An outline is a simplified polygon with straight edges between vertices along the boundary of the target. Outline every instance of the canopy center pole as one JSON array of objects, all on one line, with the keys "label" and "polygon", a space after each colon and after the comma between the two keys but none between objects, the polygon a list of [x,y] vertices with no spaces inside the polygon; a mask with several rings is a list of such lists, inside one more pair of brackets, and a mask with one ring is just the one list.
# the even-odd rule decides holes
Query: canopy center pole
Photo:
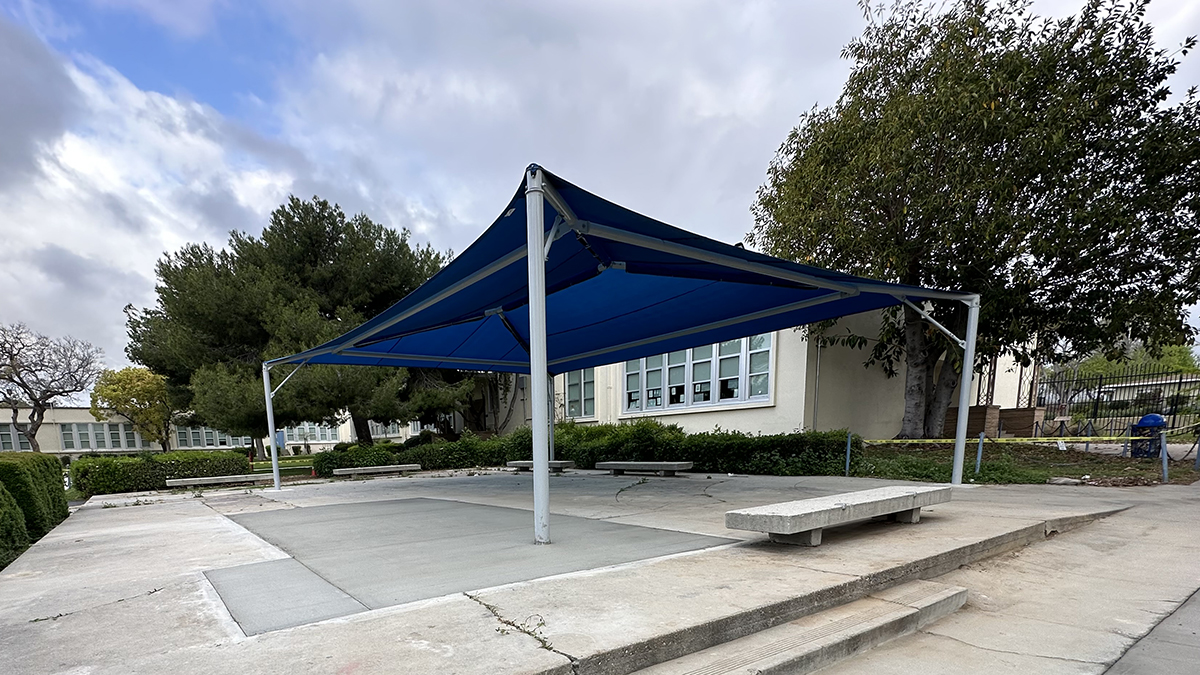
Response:
[{"label": "canopy center pole", "polygon": [[968,307],[968,317],[964,349],[956,425],[956,431],[951,484],[960,485],[962,481],[969,409],[970,390],[974,367],[974,357],[978,327],[980,304],[980,297],[976,295],[963,301]]},{"label": "canopy center pole", "polygon": [[534,513],[534,532],[535,544],[549,544],[549,412],[550,408],[548,380],[545,287],[544,175],[538,166],[529,166],[526,177],[528,292],[529,302],[529,336],[530,384],[533,401],[532,410]]},{"label": "canopy center pole", "polygon": [[262,367],[266,410],[270,444],[274,487],[276,491],[281,490],[278,450],[275,436],[276,432],[273,408],[273,394],[270,377],[270,365],[264,363]]}]

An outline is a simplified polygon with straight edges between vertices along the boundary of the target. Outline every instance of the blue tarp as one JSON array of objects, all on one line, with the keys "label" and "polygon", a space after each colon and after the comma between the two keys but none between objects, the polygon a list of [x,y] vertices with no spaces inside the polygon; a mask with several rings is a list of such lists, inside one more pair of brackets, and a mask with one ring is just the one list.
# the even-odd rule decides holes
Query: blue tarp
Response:
[{"label": "blue tarp", "polygon": [[[543,170],[551,193],[545,204],[544,234],[555,233],[546,262],[547,357],[550,374],[622,361],[811,323],[900,304],[902,298],[966,299],[966,294],[884,283],[778,259],[700,236],[638,214],[588,192]],[[379,315],[342,336],[316,348],[271,362],[416,367],[529,373],[525,185],[524,181],[494,223],[467,249],[425,284]]]}]

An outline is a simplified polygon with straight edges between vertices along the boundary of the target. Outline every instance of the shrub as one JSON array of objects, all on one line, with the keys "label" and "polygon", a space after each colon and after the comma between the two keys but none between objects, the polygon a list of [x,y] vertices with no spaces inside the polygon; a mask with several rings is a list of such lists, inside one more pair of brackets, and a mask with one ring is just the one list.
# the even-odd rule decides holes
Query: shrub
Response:
[{"label": "shrub", "polygon": [[13,496],[0,483],[0,571],[18,557],[30,544],[24,515]]},{"label": "shrub", "polygon": [[420,433],[405,440],[403,444],[405,448],[411,448],[423,445],[431,444],[435,442],[435,437],[432,431],[428,429],[422,429]]},{"label": "shrub", "polygon": [[72,482],[76,489],[87,496],[116,493],[166,489],[166,479],[249,474],[253,468],[247,456],[238,451],[178,451],[158,454],[145,454],[134,457],[84,457],[71,464]]},{"label": "shrub", "polygon": [[395,454],[391,451],[397,447],[389,442],[382,442],[372,445],[355,445],[343,451],[333,450],[313,455],[313,469],[318,476],[331,477],[334,469],[342,468],[389,465],[397,463]]},{"label": "shrub", "polygon": [[31,541],[36,541],[67,517],[68,511],[62,480],[62,467],[55,456],[31,452],[0,452],[0,481],[24,514],[26,530]]}]

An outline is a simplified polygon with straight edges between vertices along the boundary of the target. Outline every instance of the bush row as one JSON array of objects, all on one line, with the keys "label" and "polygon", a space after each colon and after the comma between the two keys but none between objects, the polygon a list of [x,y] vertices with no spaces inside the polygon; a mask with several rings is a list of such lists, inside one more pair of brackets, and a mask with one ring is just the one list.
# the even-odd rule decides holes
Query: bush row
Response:
[{"label": "bush row", "polygon": [[62,481],[62,466],[54,456],[28,452],[0,452],[0,569],[22,553],[29,545],[42,537],[68,516],[68,507]]},{"label": "bush row", "polygon": [[133,457],[82,457],[70,465],[72,485],[86,496],[166,489],[166,480],[170,478],[194,478],[199,477],[248,474],[253,470],[247,455],[234,451],[180,451],[158,454],[145,454]]},{"label": "bush row", "polygon": [[[555,433],[555,458],[574,461],[579,468],[593,468],[598,461],[692,461],[696,472],[744,473],[776,475],[841,475],[845,468],[846,431],[809,432],[775,435],[756,435],[720,430],[688,435],[675,425],[664,425],[654,420],[641,420],[633,423],[610,425],[580,425],[568,422],[557,425]],[[526,426],[502,437],[483,439],[467,433],[459,441],[405,446],[379,444],[323,453],[313,458],[317,475],[330,476],[333,468],[414,463],[427,470],[436,470],[482,466],[502,466],[511,460],[529,460],[532,456],[532,433]],[[852,471],[861,460],[862,439],[854,436],[851,451]]]}]

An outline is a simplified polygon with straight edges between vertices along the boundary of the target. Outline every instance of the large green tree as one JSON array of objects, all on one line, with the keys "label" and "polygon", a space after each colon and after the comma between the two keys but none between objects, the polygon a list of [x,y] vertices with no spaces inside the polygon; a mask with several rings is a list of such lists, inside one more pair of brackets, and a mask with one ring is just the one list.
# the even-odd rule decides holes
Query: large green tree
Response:
[{"label": "large green tree", "polygon": [[[980,363],[1001,352],[1048,364],[1138,341],[1152,350],[1191,341],[1185,309],[1200,300],[1200,267],[1194,260],[1200,245],[1200,106],[1194,89],[1173,101],[1169,81],[1194,38],[1172,53],[1156,47],[1144,16],[1146,1],[1090,0],[1074,17],[1039,20],[1022,0],[961,0],[943,6],[903,0],[889,7],[843,50],[853,68],[835,104],[806,112],[780,148],[752,209],[756,224],[747,239],[770,254],[890,281],[981,293]],[[910,308],[888,313],[869,359],[895,374],[904,363],[905,411],[900,437],[938,437],[961,370],[961,353]],[[930,306],[935,317],[962,336],[967,310],[960,302],[938,302]],[[847,336],[847,340],[861,345],[865,336]]]},{"label": "large green tree", "polygon": [[[410,244],[409,233],[383,227],[362,214],[348,218],[337,206],[320,199],[303,200],[293,197],[273,212],[261,236],[232,232],[226,249],[218,250],[204,244],[190,244],[158,262],[157,305],[144,309],[127,308],[130,359],[166,377],[178,409],[190,410],[198,421],[236,435],[265,436],[266,425],[261,376],[261,362],[309,348],[341,334],[400,300],[440,269],[447,257],[429,248]],[[302,369],[281,389],[273,402],[278,426],[307,421],[333,421],[342,411],[349,411],[360,441],[371,442],[368,420],[385,422],[410,419],[405,399],[413,396],[409,372],[399,368],[309,366]],[[439,400],[448,411],[462,404],[452,397]],[[470,392],[461,386],[453,391],[462,399]],[[276,384],[291,371],[283,366]]]}]

